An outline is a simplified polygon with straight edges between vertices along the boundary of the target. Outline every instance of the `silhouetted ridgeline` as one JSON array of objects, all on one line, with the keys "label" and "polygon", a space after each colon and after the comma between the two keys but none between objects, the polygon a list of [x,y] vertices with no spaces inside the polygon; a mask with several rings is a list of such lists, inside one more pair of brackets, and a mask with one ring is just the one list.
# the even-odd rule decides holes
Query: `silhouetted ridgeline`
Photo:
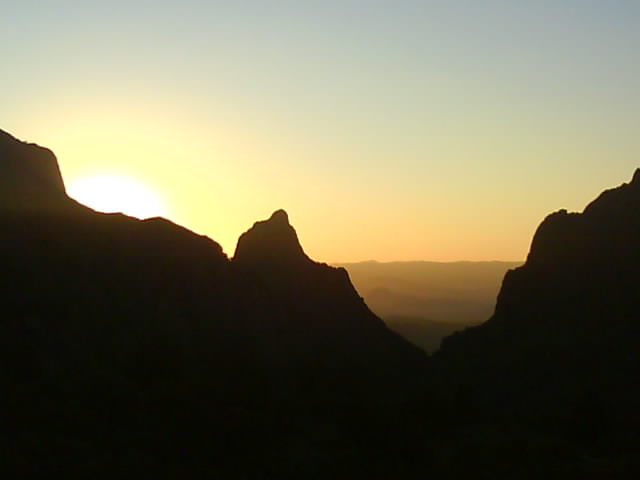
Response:
[{"label": "silhouetted ridgeline", "polygon": [[3,466],[26,472],[80,471],[88,474],[95,470],[148,473],[152,471],[199,472],[239,475],[274,470],[276,476],[313,471],[323,474],[358,463],[371,447],[398,449],[404,444],[387,438],[388,428],[396,429],[388,417],[414,397],[424,375],[426,354],[387,328],[367,307],[354,290],[345,270],[315,263],[305,255],[284,211],[278,211],[267,221],[257,223],[240,238],[234,260],[228,260],[217,243],[159,218],[141,221],[118,214],[100,214],[66,197],[55,157],[48,150],[18,141],[4,132],[0,136],[1,205],[0,222],[2,245],[0,348]]},{"label": "silhouetted ridgeline", "polygon": [[114,478],[151,475],[187,478],[375,478],[533,478],[556,473],[562,478],[631,478],[638,465],[638,320],[637,315],[640,220],[640,173],[631,184],[606,192],[581,214],[553,213],[537,231],[526,264],[506,274],[493,317],[482,325],[448,338],[433,358],[388,329],[357,294],[345,270],[313,262],[303,250],[285,212],[280,210],[242,234],[233,259],[228,259],[216,242],[161,219],[137,220],[118,214],[98,214],[68,198],[53,153],[0,132],[0,231],[2,246],[0,341],[0,468],[18,476],[59,473]]},{"label": "silhouetted ridgeline", "polygon": [[[571,213],[561,210],[548,216],[535,233],[526,264],[506,273],[494,315],[484,324],[446,338],[434,359],[440,392],[446,392],[453,417],[466,416],[478,424],[491,425],[483,435],[494,435],[503,446],[522,434],[513,430],[527,431],[526,449],[541,449],[541,462],[567,460],[576,473],[598,472],[617,475],[638,473],[640,438],[640,370],[640,309],[640,170],[636,170],[632,182],[604,192],[581,213]],[[496,434],[495,425],[503,426]]]}]

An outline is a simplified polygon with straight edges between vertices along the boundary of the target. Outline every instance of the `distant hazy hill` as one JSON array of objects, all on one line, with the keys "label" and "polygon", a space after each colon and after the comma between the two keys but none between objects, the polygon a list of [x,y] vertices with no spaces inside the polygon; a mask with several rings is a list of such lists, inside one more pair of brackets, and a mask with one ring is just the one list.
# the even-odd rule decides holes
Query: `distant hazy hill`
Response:
[{"label": "distant hazy hill", "polygon": [[389,326],[428,351],[435,351],[443,337],[463,328],[483,322],[493,314],[497,294],[503,277],[507,270],[520,266],[523,262],[453,262],[449,263],[420,261],[412,262],[394,262],[382,263],[371,261],[367,262],[335,264],[347,269],[356,288],[372,310],[382,317]]}]

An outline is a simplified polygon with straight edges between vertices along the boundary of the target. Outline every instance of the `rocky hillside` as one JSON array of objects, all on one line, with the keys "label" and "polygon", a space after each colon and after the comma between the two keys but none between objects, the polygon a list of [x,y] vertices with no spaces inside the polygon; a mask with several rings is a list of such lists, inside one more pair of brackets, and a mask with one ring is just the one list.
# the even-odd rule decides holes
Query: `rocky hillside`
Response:
[{"label": "rocky hillside", "polygon": [[638,455],[637,447],[640,418],[637,413],[640,391],[638,372],[640,365],[640,318],[638,314],[640,254],[640,171],[636,171],[631,182],[604,192],[580,213],[572,213],[562,210],[548,216],[535,233],[526,264],[507,273],[499,294],[495,313],[486,323],[446,338],[434,359],[439,388],[449,395],[448,400],[459,412],[473,416],[474,421],[525,426],[543,435],[559,438],[619,466]]},{"label": "rocky hillside", "polygon": [[278,211],[267,221],[257,223],[240,238],[234,259],[229,260],[216,242],[159,218],[142,221],[119,214],[100,214],[67,198],[55,157],[46,149],[19,141],[2,131],[0,138],[0,239],[4,254],[0,282],[1,317],[0,326],[1,407],[5,415],[0,441],[8,452],[9,465],[21,472],[77,470],[88,473],[99,467],[111,472],[154,471],[161,464],[181,472],[233,473],[266,468],[306,469],[312,455],[321,455],[318,471],[329,471],[341,462],[354,463],[356,450],[368,450],[380,436],[356,425],[393,424],[384,417],[412,397],[424,373],[427,357],[422,351],[388,329],[369,309],[354,289],[345,270],[315,263],[304,253],[284,211]]}]

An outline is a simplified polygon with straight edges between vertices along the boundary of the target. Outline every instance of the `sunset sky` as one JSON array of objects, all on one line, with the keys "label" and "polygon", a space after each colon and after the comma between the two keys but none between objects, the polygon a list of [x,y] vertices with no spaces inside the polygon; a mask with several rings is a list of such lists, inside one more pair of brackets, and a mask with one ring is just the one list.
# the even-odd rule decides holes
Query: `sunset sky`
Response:
[{"label": "sunset sky", "polygon": [[321,261],[396,260],[521,260],[526,256],[533,232],[545,215],[558,209],[580,210],[601,191],[629,180],[640,161],[640,2],[635,0],[441,1],[394,0],[80,1],[24,0],[3,5],[0,17],[0,127],[22,139],[47,146],[56,152],[68,188],[95,176],[121,179],[155,194],[167,218],[219,241],[232,256],[237,236],[277,208],[286,208],[308,254]]}]

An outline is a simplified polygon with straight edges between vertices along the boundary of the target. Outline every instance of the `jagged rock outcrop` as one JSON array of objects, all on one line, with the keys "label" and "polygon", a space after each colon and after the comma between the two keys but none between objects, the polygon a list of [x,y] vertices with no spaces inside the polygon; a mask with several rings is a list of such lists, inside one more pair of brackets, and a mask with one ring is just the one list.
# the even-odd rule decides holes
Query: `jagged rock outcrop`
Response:
[{"label": "jagged rock outcrop", "polygon": [[[266,469],[300,469],[305,472],[324,470],[328,477],[340,461],[359,465],[358,453],[391,441],[389,413],[411,397],[425,365],[426,354],[392,332],[368,309],[349,281],[346,271],[315,263],[305,255],[283,210],[243,234],[232,262],[216,242],[161,219],[138,220],[119,214],[100,214],[82,206],[66,196],[55,157],[48,150],[20,142],[4,132],[0,136],[0,242],[4,256],[0,280],[0,377],[1,445],[8,462],[18,473],[78,471],[84,474],[169,472],[182,476],[254,476]],[[331,460],[310,466],[304,452],[316,450]]]},{"label": "jagged rock outcrop", "polygon": [[295,230],[289,223],[288,214],[283,210],[276,210],[268,220],[256,222],[251,229],[241,235],[238,241],[233,261],[239,264],[267,267],[273,267],[279,264],[289,265],[293,263],[302,264],[311,261],[302,249]]},{"label": "jagged rock outcrop", "polygon": [[446,338],[434,360],[441,387],[452,395],[450,401],[462,411],[475,411],[476,421],[489,419],[535,425],[547,434],[554,431],[556,435],[570,434],[593,447],[595,442],[609,443],[628,453],[639,426],[636,406],[640,399],[638,372],[640,365],[640,315],[638,309],[640,293],[640,174],[637,170],[631,182],[603,193],[580,213],[568,213],[564,210],[549,215],[536,230],[526,264],[505,274],[494,315],[484,324]]},{"label": "jagged rock outcrop", "polygon": [[564,210],[551,214],[544,220],[535,233],[526,265],[506,274],[498,299],[495,315],[490,321],[500,322],[504,318],[534,319],[538,317],[548,317],[550,310],[558,313],[562,309],[565,323],[572,317],[583,324],[592,320],[611,323],[635,314],[637,306],[635,299],[640,292],[638,273],[640,266],[640,251],[637,247],[640,243],[640,176],[637,170],[632,182],[604,192],[586,207],[582,213],[568,213]]},{"label": "jagged rock outcrop", "polygon": [[49,150],[40,146],[23,142],[15,138],[6,132],[0,130],[0,168],[2,172],[0,179],[0,208],[5,210],[9,208],[31,209],[51,207],[51,203],[57,204],[64,196],[65,189],[57,161],[54,154]]},{"label": "jagged rock outcrop", "polygon": [[309,362],[335,372],[341,368],[345,374],[351,366],[363,372],[372,367],[380,373],[386,371],[389,379],[397,376],[398,360],[406,365],[418,365],[427,359],[424,352],[408,343],[401,337],[387,328],[383,321],[373,314],[353,286],[345,269],[333,267],[312,261],[302,249],[295,230],[289,223],[287,212],[278,209],[268,220],[256,222],[253,227],[240,236],[231,266],[238,279],[252,283],[239,290],[251,293],[249,305],[271,304],[273,308],[267,309],[261,314],[264,318],[257,327],[262,332],[257,338],[264,340],[277,338],[276,341],[259,342],[280,365],[292,362],[302,368],[310,368]]}]

